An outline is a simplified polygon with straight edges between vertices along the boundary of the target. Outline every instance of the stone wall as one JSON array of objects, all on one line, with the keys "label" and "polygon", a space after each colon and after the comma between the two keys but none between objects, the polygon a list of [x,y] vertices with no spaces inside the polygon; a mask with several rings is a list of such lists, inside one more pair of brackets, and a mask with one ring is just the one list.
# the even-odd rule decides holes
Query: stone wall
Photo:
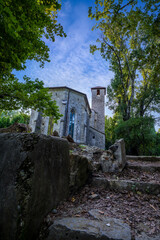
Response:
[{"label": "stone wall", "polygon": [[7,240],[35,240],[44,218],[52,208],[55,208],[60,201],[68,197],[69,189],[69,150],[67,141],[59,138],[36,134],[0,133],[0,187],[1,191],[0,198],[0,239]]},{"label": "stone wall", "polygon": [[66,132],[65,128],[66,116],[68,104],[68,92],[65,88],[61,89],[60,89],[56,88],[58,89],[53,90],[55,89],[50,89],[50,91],[52,94],[52,100],[56,100],[56,103],[59,108],[59,112],[63,115],[58,121],[57,123],[54,123],[53,131],[57,131],[60,137],[65,136],[65,130]]},{"label": "stone wall", "polygon": [[[45,134],[48,134],[48,129],[58,132],[60,137],[66,136],[69,134],[70,114],[73,109],[75,116],[74,127],[74,131],[73,138],[76,143],[88,144],[94,146],[104,149],[105,147],[105,138],[104,134],[105,130],[105,119],[104,115],[105,101],[105,88],[99,89],[101,95],[97,95],[97,89],[92,89],[92,106],[93,110],[90,109],[86,95],[72,89],[65,87],[55,87],[48,90],[52,93],[52,99],[56,101],[59,108],[60,113],[63,115],[53,127],[49,127],[49,118],[45,118],[41,117],[41,114],[34,111],[33,110],[31,114],[30,125],[32,129],[32,132],[37,132]],[[50,130],[49,134],[52,134]]]},{"label": "stone wall", "polygon": [[[53,131],[57,131],[60,137],[69,135],[69,130],[70,114],[72,109],[74,109],[75,113],[74,135],[73,136],[74,141],[78,143],[86,143],[86,137],[88,133],[89,125],[89,118],[90,110],[88,105],[84,94],[78,92],[68,88],[63,87],[61,88],[51,88],[50,91],[52,94],[52,99],[57,101],[56,102],[58,107],[59,107],[59,111],[63,116],[59,119],[57,123],[54,123],[53,130]],[[40,117],[37,111],[32,111],[30,121],[30,127],[32,128],[32,132],[36,132],[36,126],[39,125],[40,132],[47,135],[47,131],[49,122],[49,118],[42,118],[39,120]]]},{"label": "stone wall", "polygon": [[69,101],[67,118],[66,129],[66,135],[68,135],[69,128],[70,114],[71,110],[74,109],[75,111],[75,119],[74,134],[73,138],[75,142],[80,143],[86,143],[86,134],[88,126],[87,121],[89,113],[89,110],[87,106],[86,105],[85,99],[83,94],[80,94],[76,92],[72,91],[70,91],[69,94]]},{"label": "stone wall", "polygon": [[49,117],[43,117],[41,113],[34,110],[32,110],[31,113],[30,121],[29,125],[31,129],[32,132],[41,133],[47,135],[48,131]]},{"label": "stone wall", "polygon": [[105,134],[102,133],[91,127],[89,129],[89,133],[87,137],[87,144],[92,146],[96,146],[102,149],[105,149]]},{"label": "stone wall", "polygon": [[56,88],[50,89],[50,92],[52,92],[52,99],[56,101],[59,108],[60,113],[63,115],[56,125],[55,123],[53,129],[57,131],[58,132],[60,137],[69,135],[69,131],[70,113],[73,108],[75,112],[75,118],[74,133],[73,138],[75,142],[82,143],[86,143],[86,136],[88,131],[89,121],[89,109],[86,103],[85,97],[84,94],[78,92],[68,88],[63,87],[65,88]]}]

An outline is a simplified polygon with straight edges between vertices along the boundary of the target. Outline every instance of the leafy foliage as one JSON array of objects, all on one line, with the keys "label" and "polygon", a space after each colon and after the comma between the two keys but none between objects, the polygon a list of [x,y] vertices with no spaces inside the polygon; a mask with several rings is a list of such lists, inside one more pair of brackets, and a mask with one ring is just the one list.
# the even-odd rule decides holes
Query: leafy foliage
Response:
[{"label": "leafy foliage", "polygon": [[27,0],[23,1],[17,0],[1,0],[0,7],[0,14],[1,18],[0,25],[0,78],[0,110],[4,109],[9,110],[22,108],[32,108],[42,112],[46,115],[55,117],[55,120],[60,117],[56,103],[52,101],[51,96],[45,88],[42,82],[37,79],[33,81],[25,76],[23,81],[21,82],[11,73],[13,69],[22,70],[26,68],[26,59],[33,60],[40,62],[40,66],[43,67],[45,61],[49,61],[49,49],[43,40],[44,38],[49,39],[54,42],[55,40],[55,36],[66,36],[61,25],[57,23],[57,12],[61,6],[58,0]]},{"label": "leafy foliage", "polygon": [[7,80],[0,80],[0,100],[1,98],[0,105],[0,109],[14,110],[19,109],[23,106],[23,109],[31,108],[37,110],[41,112],[47,116],[53,116],[56,118],[54,119],[59,119],[61,115],[58,110],[58,107],[56,106],[56,102],[51,100],[51,95],[48,91],[48,89],[43,87],[44,85],[43,81],[38,81],[38,78],[34,81],[30,80],[31,79],[25,76],[24,79],[25,82],[20,82],[13,76],[12,76]]},{"label": "leafy foliage", "polygon": [[115,114],[113,117],[109,117],[105,116],[105,148],[107,149],[113,144],[114,144],[116,140],[116,136],[115,129],[117,125],[121,118],[121,117]]},{"label": "leafy foliage", "polygon": [[160,155],[160,134],[155,132],[154,125],[154,119],[151,117],[146,117],[130,118],[129,120],[125,121],[121,118],[117,116],[113,116],[113,118],[107,118],[106,116],[106,124],[105,128],[106,136],[106,147],[108,150],[108,147],[114,143],[116,139],[124,138],[126,147],[126,153],[130,155]]},{"label": "leafy foliage", "polygon": [[145,116],[150,111],[160,111],[160,76],[159,72],[160,66],[160,61],[159,57],[160,51],[160,43],[159,39],[160,33],[160,10],[159,6],[160,1],[146,0],[141,1],[141,8],[138,4],[140,1],[132,0],[125,4],[123,0],[95,0],[95,11],[91,7],[89,10],[89,17],[96,20],[97,22],[93,29],[98,29],[101,33],[101,39],[97,39],[97,45],[91,45],[91,53],[93,53],[97,50],[99,50],[103,58],[110,62],[110,68],[114,73],[114,77],[111,81],[111,83],[107,90],[109,100],[108,103],[109,108],[116,112],[120,113],[123,117],[123,120],[128,120],[133,112],[136,117]]},{"label": "leafy foliage", "polygon": [[127,121],[123,121],[116,127],[115,132],[117,137],[120,138],[124,138],[126,145],[127,152],[128,154],[141,155],[158,155],[155,148],[156,146],[156,133],[154,129],[154,120],[150,117],[141,117],[137,118],[131,118]]},{"label": "leafy foliage", "polygon": [[29,124],[29,122],[30,116],[28,114],[24,113],[16,112],[18,113],[16,113],[13,115],[9,115],[8,113],[6,114],[1,114],[0,121],[0,128],[4,128],[8,127],[14,123],[16,122],[19,123]]},{"label": "leafy foliage", "polygon": [[56,17],[57,10],[60,10],[60,5],[57,0],[27,0],[23,1],[19,0],[1,0],[0,7],[0,14],[1,18],[0,25],[1,34],[0,49],[1,49],[0,56],[1,61],[0,62],[1,76],[11,71],[12,69],[21,70],[25,68],[25,61],[28,59],[33,59],[41,63],[42,67],[45,61],[49,61],[49,53],[48,55],[49,50],[48,46],[43,42],[42,36],[44,36],[48,39],[55,41],[55,35],[66,36],[61,25],[57,23]]}]

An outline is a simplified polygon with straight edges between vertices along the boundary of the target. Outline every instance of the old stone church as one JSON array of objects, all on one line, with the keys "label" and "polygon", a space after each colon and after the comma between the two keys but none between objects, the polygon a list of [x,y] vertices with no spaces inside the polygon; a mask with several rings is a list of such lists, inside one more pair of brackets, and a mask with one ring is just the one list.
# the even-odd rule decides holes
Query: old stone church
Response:
[{"label": "old stone church", "polygon": [[[70,88],[66,87],[52,87],[48,89],[52,94],[52,99],[55,100],[59,108],[60,113],[63,115],[58,121],[57,124],[55,122],[52,131],[57,131],[60,137],[64,136],[71,135],[75,142],[79,143],[86,144],[93,146],[96,146],[103,149],[105,148],[105,102],[106,88],[102,87],[95,87],[91,88],[92,96],[92,104],[91,108],[90,108],[86,94],[80,92]],[[30,125],[33,132],[40,132],[44,134],[48,134],[49,124],[50,120],[49,117],[42,117],[41,114],[35,111],[31,111]]]}]

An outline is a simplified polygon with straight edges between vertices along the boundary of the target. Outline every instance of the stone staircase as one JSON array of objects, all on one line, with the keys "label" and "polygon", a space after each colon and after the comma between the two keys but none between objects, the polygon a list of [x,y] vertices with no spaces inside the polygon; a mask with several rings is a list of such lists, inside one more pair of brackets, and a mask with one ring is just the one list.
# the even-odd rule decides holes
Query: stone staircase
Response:
[{"label": "stone staircase", "polygon": [[[130,191],[134,191],[132,192],[138,191],[144,193],[156,195],[160,194],[160,157],[136,156],[127,156],[127,162],[125,170],[124,169],[122,173],[114,174],[110,173],[102,174],[97,177],[93,177],[93,179],[92,184],[98,186],[98,187],[103,186],[104,188],[108,188],[112,190],[125,191],[123,190]],[[131,175],[130,175],[126,173],[130,173],[131,171]]]},{"label": "stone staircase", "polygon": [[97,172],[93,174],[91,183],[76,194],[66,203],[57,209],[57,213],[49,215],[49,217],[54,220],[49,229],[49,234],[47,240],[160,240],[160,157],[144,157],[127,156],[127,163],[125,169],[120,173],[109,173]]},{"label": "stone staircase", "polygon": [[160,157],[143,156],[127,156],[127,160],[128,168],[133,169],[141,169],[143,171],[153,172],[158,171],[160,172]]}]

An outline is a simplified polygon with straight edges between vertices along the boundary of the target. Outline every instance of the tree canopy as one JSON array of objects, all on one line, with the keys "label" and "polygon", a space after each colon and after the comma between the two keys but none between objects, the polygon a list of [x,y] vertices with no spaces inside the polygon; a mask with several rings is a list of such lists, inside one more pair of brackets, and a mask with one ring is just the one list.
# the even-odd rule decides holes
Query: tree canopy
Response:
[{"label": "tree canopy", "polygon": [[130,119],[131,115],[137,117],[142,117],[151,111],[155,111],[160,112],[160,57],[159,59],[160,51],[160,1],[154,0],[143,0],[141,1],[131,0],[127,3],[121,0],[95,0],[95,9],[89,8],[89,17],[96,20],[96,24],[93,29],[99,29],[101,36],[97,41],[97,45],[91,45],[91,52],[94,53],[94,51],[99,50],[103,58],[110,62],[110,69],[114,72],[114,76],[107,90],[109,100],[108,103],[109,108],[116,112],[120,113],[125,121]]},{"label": "tree canopy", "polygon": [[44,43],[44,38],[49,39],[54,42],[55,40],[55,36],[65,37],[66,35],[63,30],[63,28],[57,21],[57,12],[61,6],[58,0],[27,0],[23,1],[17,0],[1,0],[0,7],[0,84],[0,109],[6,109],[10,110],[22,107],[26,108],[31,107],[40,111],[42,110],[48,115],[54,115],[56,119],[60,117],[55,102],[52,101],[50,95],[47,90],[43,88],[43,83],[37,80],[33,81],[26,77],[21,82],[12,74],[12,70],[22,70],[26,68],[26,60],[33,60],[40,62],[40,66],[43,67],[45,61],[49,61],[49,47]]},{"label": "tree canopy", "polygon": [[29,124],[30,116],[29,114],[22,112],[21,113],[18,111],[3,111],[0,115],[0,128],[4,128],[8,127],[13,124],[16,123],[20,123]]},{"label": "tree canopy", "polygon": [[129,120],[123,121],[121,116],[120,116],[116,114],[112,117],[105,117],[105,128],[106,146],[107,150],[117,139],[123,138],[125,141],[126,153],[129,155],[155,155],[159,156],[160,154],[160,133],[156,132],[154,128],[154,119],[151,117],[146,116],[142,117],[130,118]]}]

